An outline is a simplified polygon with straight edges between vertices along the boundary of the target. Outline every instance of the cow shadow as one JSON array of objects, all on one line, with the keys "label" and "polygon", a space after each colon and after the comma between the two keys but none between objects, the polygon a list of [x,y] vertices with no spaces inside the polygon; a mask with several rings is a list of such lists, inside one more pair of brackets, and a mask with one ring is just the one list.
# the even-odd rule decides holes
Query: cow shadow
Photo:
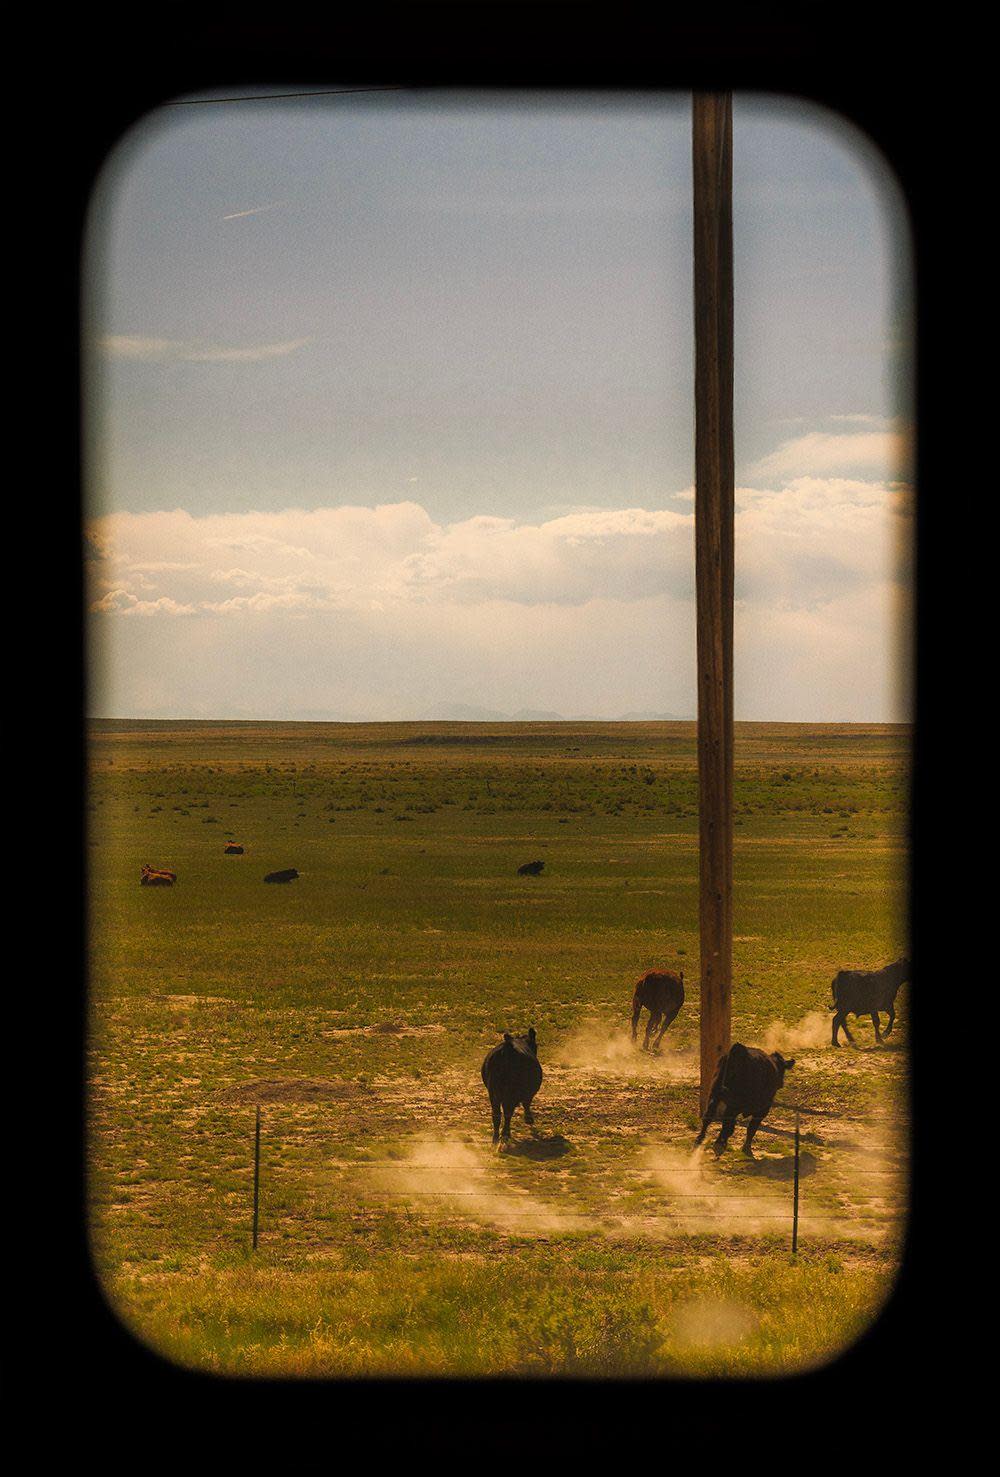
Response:
[{"label": "cow shadow", "polygon": [[[746,1171],[748,1175],[780,1181],[791,1181],[794,1177],[795,1165],[793,1156],[784,1156],[780,1158],[758,1158],[746,1161]],[[815,1173],[817,1165],[816,1157],[807,1152],[801,1152],[799,1158],[799,1172],[800,1178],[808,1177]]]},{"label": "cow shadow", "polygon": [[523,1157],[536,1162],[551,1160],[562,1156],[571,1151],[572,1145],[564,1136],[557,1134],[544,1136],[536,1134],[529,1138],[510,1142],[507,1152],[514,1156]]}]

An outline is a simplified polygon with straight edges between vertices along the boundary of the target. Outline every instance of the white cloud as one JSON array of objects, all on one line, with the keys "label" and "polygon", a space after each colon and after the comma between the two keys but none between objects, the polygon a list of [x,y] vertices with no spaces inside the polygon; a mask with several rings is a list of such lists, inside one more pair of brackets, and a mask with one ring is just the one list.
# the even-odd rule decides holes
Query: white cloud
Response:
[{"label": "white cloud", "polygon": [[[497,600],[527,605],[580,604],[598,598],[632,601],[665,592],[688,596],[692,583],[693,521],[690,513],[636,509],[577,512],[538,524],[518,524],[512,519],[478,516],[448,525],[436,525],[418,503],[401,503],[370,508],[346,507],[194,517],[183,511],[113,515],[96,521],[92,529],[109,553],[102,574],[115,588],[136,594],[157,591],[207,612],[238,613],[252,604],[256,609],[370,609],[374,599],[385,605],[440,603],[475,605]],[[220,602],[218,585],[231,585],[240,593]]]},{"label": "white cloud", "polygon": [[146,362],[259,362],[289,355],[309,343],[312,339],[305,337],[276,343],[238,347],[214,345],[160,338],[124,335],[106,335],[100,341],[101,347],[108,356]]},{"label": "white cloud", "polygon": [[[113,591],[151,603],[166,598],[184,609],[219,615],[255,610],[365,610],[430,604],[467,607],[502,601],[526,606],[583,605],[596,599],[630,602],[656,597],[693,598],[694,510],[609,509],[578,511],[535,524],[481,514],[452,524],[437,524],[418,503],[405,502],[371,507],[348,506],[195,516],[183,511],[109,515],[90,524],[91,544],[106,556],[91,563],[97,591],[91,608],[105,613],[125,608],[127,601],[107,601]],[[853,479],[803,477],[776,489],[739,488],[736,495],[737,600],[783,608],[817,609],[850,591],[886,579],[905,580],[910,508],[909,489]]]},{"label": "white cloud", "polygon": [[[182,510],[100,517],[89,528],[91,604],[109,660],[108,712],[135,712],[155,672],[161,712],[271,715],[307,710],[345,716],[421,716],[437,703],[469,702],[506,711],[528,706],[611,715],[632,709],[694,710],[694,510],[580,509],[534,523],[483,515],[441,525],[414,501],[389,504],[194,516]],[[736,523],[737,716],[880,719],[899,716],[897,639],[908,582],[912,499],[908,487],[856,478],[802,475],[779,486],[738,488]],[[171,638],[161,649],[140,633],[171,617]]]},{"label": "white cloud", "polygon": [[[879,429],[828,432],[813,431],[785,441],[774,451],[753,464],[747,471],[751,481],[767,482],[807,476],[826,477],[863,472],[886,481],[906,474],[910,461],[910,437],[904,429],[883,427]],[[851,416],[842,419],[858,422],[864,418]]]},{"label": "white cloud", "polygon": [[191,605],[182,605],[166,595],[152,601],[140,600],[130,589],[118,588],[109,591],[100,599],[95,601],[91,606],[93,612],[148,616],[159,615],[190,615],[195,613],[195,607]]},{"label": "white cloud", "polygon": [[126,335],[107,335],[100,339],[100,345],[109,356],[147,361],[164,359],[170,357],[171,351],[180,346],[170,339]]},{"label": "white cloud", "polygon": [[866,413],[844,413],[840,414],[832,414],[827,418],[833,423],[851,423],[871,426],[881,429],[891,429],[891,424],[885,417]]}]

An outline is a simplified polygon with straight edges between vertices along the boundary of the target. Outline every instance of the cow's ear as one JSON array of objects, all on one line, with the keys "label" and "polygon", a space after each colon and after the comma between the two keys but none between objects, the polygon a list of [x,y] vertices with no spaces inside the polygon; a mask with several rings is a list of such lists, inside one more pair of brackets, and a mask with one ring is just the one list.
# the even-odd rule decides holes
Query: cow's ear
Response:
[{"label": "cow's ear", "polygon": [[504,1042],[507,1044],[512,1044],[512,1038],[509,1032],[504,1031],[503,1036]]},{"label": "cow's ear", "polygon": [[536,1033],[535,1029],[532,1025],[530,1028],[529,1026],[528,1036],[529,1040],[533,1042],[536,1040]]},{"label": "cow's ear", "polygon": [[795,1059],[788,1059],[784,1061],[784,1067],[786,1071],[790,1069],[795,1066]]}]

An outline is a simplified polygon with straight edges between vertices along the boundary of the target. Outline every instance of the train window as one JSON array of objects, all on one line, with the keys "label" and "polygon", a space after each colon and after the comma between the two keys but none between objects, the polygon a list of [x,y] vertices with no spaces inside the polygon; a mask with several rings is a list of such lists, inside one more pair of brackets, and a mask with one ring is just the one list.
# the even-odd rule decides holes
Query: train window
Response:
[{"label": "train window", "polygon": [[900,1256],[907,1204],[908,830],[914,478],[910,243],[896,184],[873,148],[845,122],[806,102],[737,94],[732,105],[735,314],[735,728],[732,1037],[704,1119],[700,1102],[691,95],[372,92],[346,95],[179,99],[143,119],[110,155],[92,197],[85,259],[90,893],[89,1221],[93,1262],[110,1303],[139,1340],[186,1368],[252,1376],[463,1375],[696,1376],[789,1374],[830,1362],[879,1315]]}]

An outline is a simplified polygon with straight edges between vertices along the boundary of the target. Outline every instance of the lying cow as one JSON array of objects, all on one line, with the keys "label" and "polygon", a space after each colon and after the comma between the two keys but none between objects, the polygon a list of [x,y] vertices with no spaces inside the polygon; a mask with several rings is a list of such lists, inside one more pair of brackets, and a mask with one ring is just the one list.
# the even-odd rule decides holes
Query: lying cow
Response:
[{"label": "lying cow", "polygon": [[783,1084],[785,1072],[794,1066],[794,1060],[785,1060],[778,1051],[769,1054],[758,1048],[749,1048],[737,1042],[723,1055],[716,1072],[696,1145],[701,1144],[713,1119],[721,1118],[722,1128],[713,1148],[717,1156],[722,1154],[735,1127],[737,1117],[744,1116],[749,1119],[743,1153],[753,1159],[752,1140],[771,1107],[776,1093]]},{"label": "lying cow", "polygon": [[244,847],[234,842],[227,842],[224,848],[224,854],[229,855],[244,855]]},{"label": "lying cow", "polygon": [[142,886],[172,886],[176,881],[176,873],[163,869],[154,869],[147,865],[142,866],[140,881]]},{"label": "lying cow", "polygon": [[267,883],[286,883],[299,878],[299,873],[293,868],[281,870],[272,872],[266,875],[263,880]]},{"label": "lying cow", "polygon": [[[480,1074],[488,1092],[492,1109],[493,1143],[510,1141],[510,1117],[518,1105],[523,1105],[525,1121],[531,1126],[534,1122],[530,1105],[541,1084],[543,1075],[537,1056],[536,1030],[531,1026],[526,1036],[515,1037],[505,1031],[502,1043],[487,1052]],[[501,1111],[503,1115],[503,1124],[501,1133]]]},{"label": "lying cow", "polygon": [[849,1042],[855,1044],[847,1023],[847,1014],[870,1014],[874,1026],[876,1042],[882,1042],[878,1013],[885,1011],[890,1019],[884,1035],[890,1035],[895,1019],[895,998],[902,983],[910,978],[910,964],[908,959],[903,958],[878,971],[870,972],[851,970],[841,970],[832,981],[833,1004],[828,1008],[835,1012],[832,1028],[832,1046],[839,1046],[838,1034],[842,1026]]},{"label": "lying cow", "polygon": [[659,1029],[652,1042],[652,1050],[657,1048],[665,1031],[675,1018],[684,1002],[683,971],[679,975],[672,972],[649,970],[641,977],[635,987],[632,1003],[631,1033],[633,1042],[637,1041],[637,1033],[641,1011],[644,1007],[650,1012],[643,1045],[644,1050],[651,1050],[651,1036]]},{"label": "lying cow", "polygon": [[536,876],[541,873],[545,865],[544,861],[533,861],[521,865],[517,870],[517,875],[522,876],[529,875]]}]

